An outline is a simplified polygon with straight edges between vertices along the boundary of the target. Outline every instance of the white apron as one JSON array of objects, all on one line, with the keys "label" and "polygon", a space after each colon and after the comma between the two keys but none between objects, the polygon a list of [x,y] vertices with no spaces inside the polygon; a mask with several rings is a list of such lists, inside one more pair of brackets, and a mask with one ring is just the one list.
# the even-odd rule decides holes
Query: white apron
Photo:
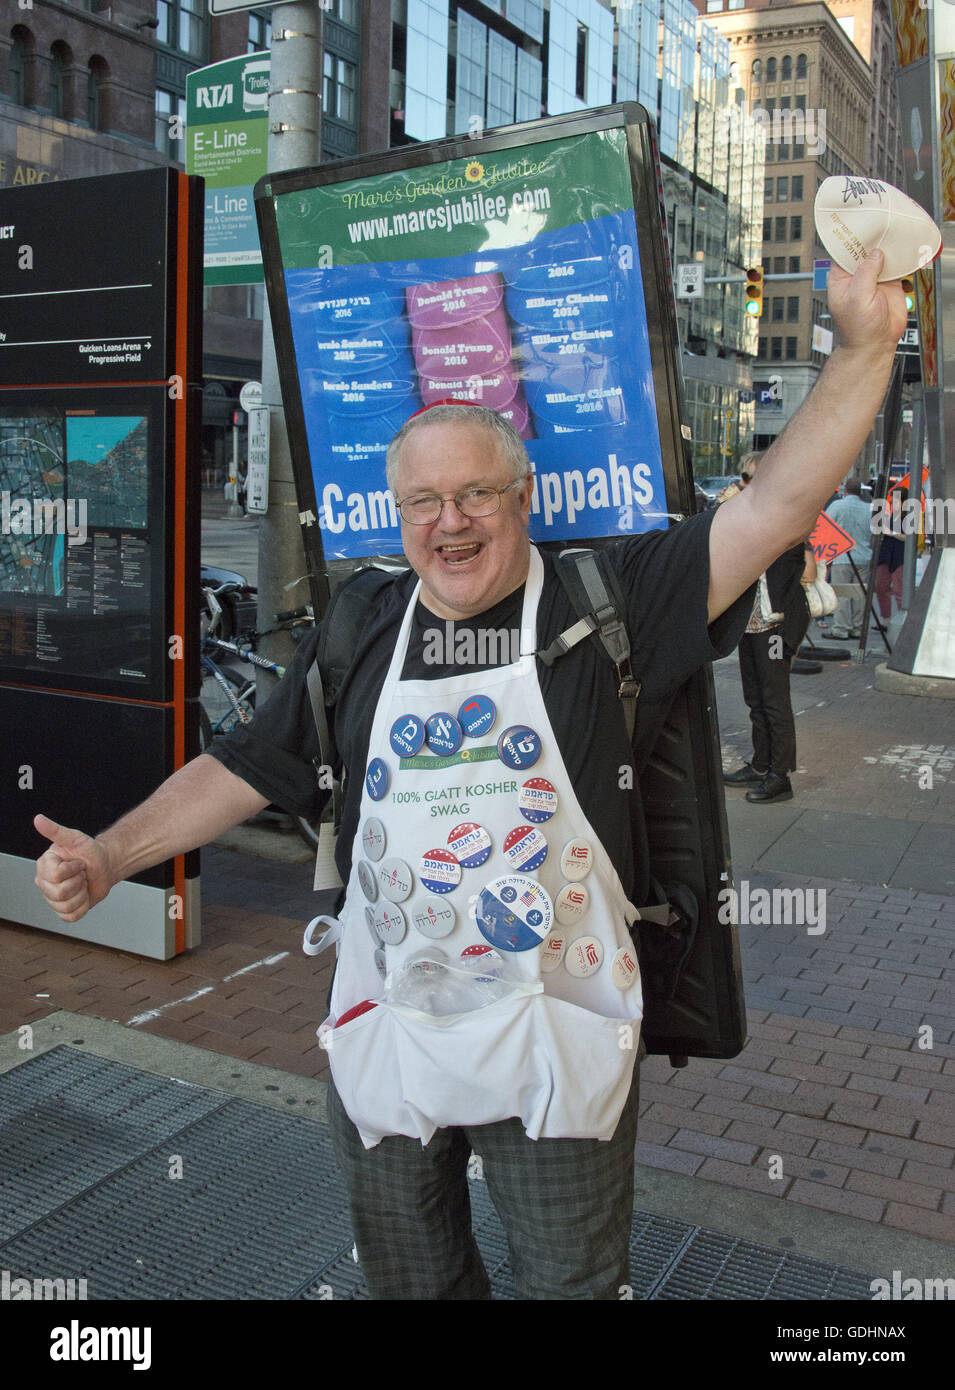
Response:
[{"label": "white apron", "polygon": [[[544,564],[532,546],[521,621],[523,639],[520,660],[497,669],[434,680],[400,680],[421,583],[411,596],[374,717],[352,867],[341,917],[316,945],[306,932],[306,948],[311,955],[336,941],[339,954],[328,1020],[320,1031],[339,1093],[367,1148],[394,1133],[429,1141],[438,1126],[487,1124],[517,1115],[529,1137],[611,1138],[626,1100],[638,1047],[643,995],[628,925],[639,917],[576,798],[545,708],[532,653]],[[440,1016],[385,1001],[337,1026],[335,1021],[363,1002],[384,999],[385,981],[413,955],[427,955],[458,971],[463,960],[492,948],[516,980],[508,996],[473,1010]]]}]

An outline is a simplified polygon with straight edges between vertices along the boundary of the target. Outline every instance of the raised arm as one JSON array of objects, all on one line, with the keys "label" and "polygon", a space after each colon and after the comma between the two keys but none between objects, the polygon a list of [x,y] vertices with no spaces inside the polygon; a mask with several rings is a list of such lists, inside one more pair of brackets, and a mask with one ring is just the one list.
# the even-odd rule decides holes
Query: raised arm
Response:
[{"label": "raised arm", "polygon": [[864,444],[884,397],[898,343],[908,320],[901,282],[876,283],[883,266],[882,252],[876,251],[851,275],[834,266],[829,275],[828,298],[837,332],[837,344],[809,395],[762,459],[750,486],[718,508],[710,533],[710,580],[708,608],[710,622],[722,613],[781,553],[811,532],[822,506],[848,472]]},{"label": "raised arm", "polygon": [[148,799],[95,838],[79,830],[62,827],[41,814],[34,819],[36,829],[53,842],[37,862],[36,882],[53,911],[65,922],[76,922],[105,897],[116,883],[167,859],[213,841],[223,831],[257,813],[269,804],[267,799],[209,755],[200,755],[168,778]]}]

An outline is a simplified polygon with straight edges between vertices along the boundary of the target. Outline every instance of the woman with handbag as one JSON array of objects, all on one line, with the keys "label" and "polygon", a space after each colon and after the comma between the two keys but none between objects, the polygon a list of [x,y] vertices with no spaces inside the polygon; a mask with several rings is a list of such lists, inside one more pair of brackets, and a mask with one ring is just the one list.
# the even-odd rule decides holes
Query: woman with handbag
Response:
[{"label": "woman with handbag", "polygon": [[[723,773],[723,781],[730,786],[749,786],[745,800],[757,804],[768,804],[792,799],[793,792],[789,774],[796,766],[796,741],[790,691],[790,666],[811,621],[808,593],[816,581],[815,558],[807,540],[785,551],[759,579],[753,612],[738,648],[744,698],[749,708],[752,727],[753,751],[751,760],[735,773]],[[761,454],[745,455],[741,468],[741,482],[744,487],[754,474]]]}]

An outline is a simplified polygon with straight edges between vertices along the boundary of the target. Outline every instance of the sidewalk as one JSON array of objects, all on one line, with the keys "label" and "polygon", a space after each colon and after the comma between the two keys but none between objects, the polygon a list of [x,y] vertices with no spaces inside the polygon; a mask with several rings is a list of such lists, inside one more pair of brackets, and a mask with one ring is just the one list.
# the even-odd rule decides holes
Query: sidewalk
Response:
[{"label": "sidewalk", "polygon": [[[881,1276],[898,1269],[923,1277],[952,1274],[955,1214],[955,706],[951,701],[907,698],[874,690],[875,660],[827,667],[821,676],[793,677],[800,764],[792,803],[751,807],[735,789],[726,791],[736,887],[825,890],[825,933],[808,935],[805,926],[743,924],[740,937],[750,1038],[740,1056],[728,1061],[696,1061],[675,1072],[664,1058],[648,1058],[643,1067],[637,1206],[642,1212]],[[240,1068],[245,1098],[321,1118],[326,1060],[314,1032],[324,1016],[331,965],[300,954],[302,928],[330,899],[311,892],[311,870],[291,837],[269,835],[291,862],[279,862],[216,846],[202,853],[203,941],[184,957],[162,963],[0,923],[0,1069],[11,1074],[31,1055],[17,1042],[24,1024],[59,1029],[55,1041],[74,1046],[76,1015],[89,1020],[88,1035],[114,1021],[112,1054],[138,1066],[230,1093]],[[749,730],[734,657],[715,670],[726,766],[747,755]]]}]

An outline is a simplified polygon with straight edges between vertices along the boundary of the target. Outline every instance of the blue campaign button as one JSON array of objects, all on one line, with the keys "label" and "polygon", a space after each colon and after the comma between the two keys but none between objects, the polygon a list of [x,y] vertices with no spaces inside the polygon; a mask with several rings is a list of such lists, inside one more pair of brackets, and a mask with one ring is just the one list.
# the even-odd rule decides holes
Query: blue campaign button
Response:
[{"label": "blue campaign button", "polygon": [[538,947],[550,929],[553,913],[551,901],[545,890],[534,880],[524,876],[516,875],[496,879],[486,885],[480,894],[475,908],[475,919],[482,936],[494,946],[507,951],[520,952]]},{"label": "blue campaign button", "polygon": [[518,770],[532,766],[539,759],[542,749],[540,737],[535,731],[527,726],[515,725],[505,730],[498,739],[498,754],[501,761],[507,767]]},{"label": "blue campaign button", "polygon": [[425,726],[419,718],[413,715],[400,717],[393,725],[390,734],[390,744],[394,752],[400,756],[412,756],[418,753],[425,741]]},{"label": "blue campaign button", "polygon": [[477,738],[489,732],[495,722],[497,710],[494,703],[489,697],[482,695],[474,695],[464,701],[458,711],[458,719],[462,727],[464,735],[470,738]]},{"label": "blue campaign button", "polygon": [[390,778],[387,766],[381,758],[375,758],[369,763],[366,774],[366,787],[371,798],[376,801],[382,800],[387,792]]},{"label": "blue campaign button", "polygon": [[451,755],[457,752],[463,742],[463,732],[460,722],[449,712],[439,712],[432,715],[426,722],[427,739],[429,748],[436,754],[443,756]]}]

